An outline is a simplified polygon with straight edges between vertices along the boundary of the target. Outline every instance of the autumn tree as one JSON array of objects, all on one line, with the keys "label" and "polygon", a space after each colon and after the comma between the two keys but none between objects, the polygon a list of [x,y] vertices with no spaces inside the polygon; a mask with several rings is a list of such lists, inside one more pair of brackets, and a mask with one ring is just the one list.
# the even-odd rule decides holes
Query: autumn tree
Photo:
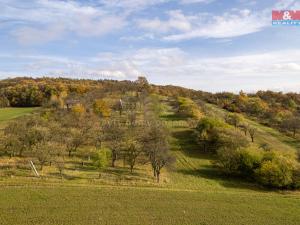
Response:
[{"label": "autumn tree", "polygon": [[107,102],[102,99],[98,99],[94,101],[93,107],[94,113],[100,116],[101,117],[109,117],[111,115],[111,111],[110,107]]}]

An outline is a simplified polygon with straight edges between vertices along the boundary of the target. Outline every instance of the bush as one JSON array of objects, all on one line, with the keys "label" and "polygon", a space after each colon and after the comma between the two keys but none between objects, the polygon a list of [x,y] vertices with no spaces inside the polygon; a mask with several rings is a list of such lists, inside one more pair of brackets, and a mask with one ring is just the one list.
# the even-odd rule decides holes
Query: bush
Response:
[{"label": "bush", "polygon": [[188,98],[180,97],[179,96],[177,100],[178,102],[178,114],[183,117],[193,118],[198,119],[202,117],[202,113],[200,110],[199,106],[192,100]]},{"label": "bush", "polygon": [[235,149],[227,148],[222,148],[217,151],[217,155],[218,159],[217,163],[219,166],[223,171],[224,172],[230,174],[238,174],[239,162],[240,158],[239,155],[239,151]]},{"label": "bush", "polygon": [[259,183],[269,187],[280,188],[300,188],[300,170],[299,163],[296,161],[296,157],[292,154],[279,152],[280,151],[272,151],[268,152],[260,151],[257,149],[244,148],[240,149],[228,148],[220,148],[217,152],[217,164],[222,171],[228,174],[241,176],[249,178],[254,179]]},{"label": "bush", "polygon": [[252,149],[239,149],[225,148],[224,148],[217,150],[218,164],[224,172],[231,174],[239,175],[243,175],[247,177],[252,176],[254,172],[254,170],[258,168],[260,165],[262,158],[262,154],[259,153],[259,152]]},{"label": "bush", "polygon": [[285,155],[282,155],[278,153],[276,155],[276,152],[273,156],[272,160],[264,160],[259,168],[255,171],[256,173],[256,179],[261,183],[267,186],[280,188],[293,186],[294,181],[293,176],[294,176],[294,172],[297,168],[297,164],[296,160],[292,158]]},{"label": "bush", "polygon": [[240,159],[239,164],[240,162],[239,168],[240,172],[244,175],[246,176],[249,175],[253,175],[255,170],[260,167],[261,162],[263,157],[261,153],[261,152],[258,151],[254,149],[244,149],[240,151]]}]

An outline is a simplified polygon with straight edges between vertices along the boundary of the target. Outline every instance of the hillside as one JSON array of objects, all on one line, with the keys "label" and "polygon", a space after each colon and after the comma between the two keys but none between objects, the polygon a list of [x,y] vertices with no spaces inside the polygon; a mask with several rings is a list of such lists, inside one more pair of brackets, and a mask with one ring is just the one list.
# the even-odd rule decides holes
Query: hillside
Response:
[{"label": "hillside", "polygon": [[[189,98],[177,98],[155,93],[143,98],[135,93],[133,87],[131,91],[119,91],[95,93],[90,97],[89,92],[71,98],[76,100],[73,108],[69,109],[64,105],[60,106],[62,99],[51,98],[50,103],[40,108],[10,108],[0,109],[0,119],[3,127],[11,125],[11,129],[17,127],[22,129],[27,126],[25,133],[43,135],[45,141],[50,135],[53,140],[29,148],[24,150],[23,155],[19,155],[17,151],[10,154],[13,149],[1,147],[0,164],[0,211],[5,213],[0,215],[0,224],[104,224],[114,225],[121,224],[172,224],[176,225],[191,224],[220,225],[233,224],[271,224],[297,224],[300,219],[300,191],[271,188],[260,183],[250,177],[237,176],[225,173],[219,168],[217,152],[206,152],[196,139],[197,129],[190,121],[196,121],[199,125],[203,118],[215,118],[221,121],[221,128],[239,135],[235,137],[246,139],[250,149],[256,149],[261,154],[268,154],[260,146],[266,144],[272,150],[285,153],[295,153],[300,145],[299,140],[268,126],[262,125],[259,120],[244,114],[239,114],[240,120],[256,130],[253,144],[249,135],[244,136],[242,131],[224,122],[230,113],[216,105],[201,101],[198,105]],[[165,135],[169,144],[169,152],[164,153],[177,160],[161,168],[159,184],[145,153],[141,152],[132,173],[129,166],[130,161],[123,156],[132,157],[136,140],[129,136],[130,152],[120,152],[113,168],[110,161],[104,163],[105,167],[99,169],[98,153],[117,146],[119,141],[126,145],[128,142],[114,135],[118,142],[108,139],[103,139],[100,150],[93,146],[94,142],[85,142],[70,154],[64,144],[69,142],[71,133],[91,125],[97,124],[98,119],[123,123],[129,117],[129,125],[142,123],[145,115],[166,127],[167,131],[155,130],[161,136]],[[41,177],[35,177],[29,166],[28,160],[33,160]],[[141,139],[148,128],[143,126],[133,134]],[[121,112],[116,105],[121,98],[127,109]],[[40,157],[46,150],[54,151],[55,156]],[[118,130],[110,130],[104,126],[106,132],[120,135]],[[88,114],[96,108],[101,117]],[[92,130],[92,134],[99,133],[94,127],[87,127]],[[7,138],[12,138],[18,132],[14,131]],[[131,134],[126,126],[127,135]],[[62,101],[71,101],[67,97]],[[155,136],[156,140],[165,141]],[[24,137],[22,131],[19,136]],[[19,125],[13,124],[15,120]],[[8,146],[13,146],[10,141]],[[122,151],[127,150],[122,146]],[[81,137],[75,136],[77,140]]]}]

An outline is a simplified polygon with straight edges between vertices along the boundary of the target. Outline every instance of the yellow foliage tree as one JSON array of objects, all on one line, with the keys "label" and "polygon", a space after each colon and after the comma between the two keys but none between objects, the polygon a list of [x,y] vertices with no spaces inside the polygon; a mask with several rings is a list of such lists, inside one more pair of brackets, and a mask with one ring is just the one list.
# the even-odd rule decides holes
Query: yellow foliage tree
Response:
[{"label": "yellow foliage tree", "polygon": [[102,116],[103,117],[109,117],[111,114],[111,110],[108,103],[104,100],[100,99],[99,99],[95,100],[95,101],[93,105],[94,112],[98,115]]},{"label": "yellow foliage tree", "polygon": [[80,116],[84,114],[86,110],[84,106],[82,104],[78,103],[79,104],[75,104],[72,108],[72,113],[73,111],[76,115]]}]

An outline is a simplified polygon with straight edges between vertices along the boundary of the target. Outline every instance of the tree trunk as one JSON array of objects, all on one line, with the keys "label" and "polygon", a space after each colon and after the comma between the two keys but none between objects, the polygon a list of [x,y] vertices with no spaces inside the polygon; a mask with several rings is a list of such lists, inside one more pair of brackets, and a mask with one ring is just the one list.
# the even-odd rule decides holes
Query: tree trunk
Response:
[{"label": "tree trunk", "polygon": [[251,136],[251,141],[254,142],[254,138],[255,137]]},{"label": "tree trunk", "polygon": [[69,150],[69,154],[68,154],[70,158],[71,156],[71,150]]},{"label": "tree trunk", "polygon": [[22,157],[23,155],[23,149],[21,148],[19,152],[19,157]]},{"label": "tree trunk", "polygon": [[124,153],[123,160],[123,167],[125,167],[126,163],[126,157]]},{"label": "tree trunk", "polygon": [[160,181],[160,171],[157,171],[156,173],[157,183],[161,182]]},{"label": "tree trunk", "polygon": [[117,158],[115,153],[112,153],[112,167],[115,167],[115,163],[116,159]]},{"label": "tree trunk", "polygon": [[296,129],[294,129],[293,132],[293,136],[295,139],[296,133]]},{"label": "tree trunk", "polygon": [[134,166],[132,165],[130,165],[130,170],[132,174],[133,172],[133,170]]}]

